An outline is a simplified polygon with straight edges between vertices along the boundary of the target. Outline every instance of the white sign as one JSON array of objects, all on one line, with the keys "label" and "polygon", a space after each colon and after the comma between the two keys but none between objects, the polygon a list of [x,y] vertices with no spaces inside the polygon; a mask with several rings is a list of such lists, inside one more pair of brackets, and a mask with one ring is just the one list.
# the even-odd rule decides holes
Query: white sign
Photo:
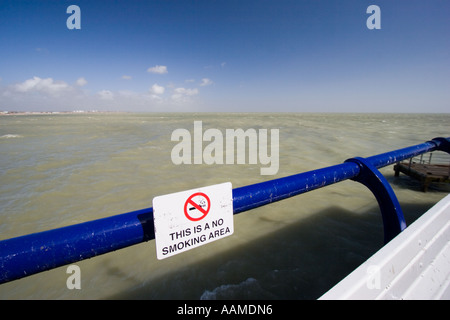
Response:
[{"label": "white sign", "polygon": [[157,258],[160,260],[211,242],[228,236],[233,234],[233,207],[232,184],[228,182],[220,184],[156,197],[153,200],[153,209]]}]

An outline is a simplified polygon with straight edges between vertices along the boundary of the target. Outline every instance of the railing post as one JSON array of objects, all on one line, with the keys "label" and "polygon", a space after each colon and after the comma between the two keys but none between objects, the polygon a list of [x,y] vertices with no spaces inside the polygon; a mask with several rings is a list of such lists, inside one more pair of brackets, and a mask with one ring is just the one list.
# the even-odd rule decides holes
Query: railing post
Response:
[{"label": "railing post", "polygon": [[361,183],[370,189],[376,198],[381,211],[384,228],[384,242],[386,243],[393,239],[397,235],[406,228],[406,224],[401,207],[391,186],[385,178],[370,162],[363,158],[357,157],[346,160],[345,162],[352,162],[358,164],[360,167],[360,171],[359,175],[351,179]]}]

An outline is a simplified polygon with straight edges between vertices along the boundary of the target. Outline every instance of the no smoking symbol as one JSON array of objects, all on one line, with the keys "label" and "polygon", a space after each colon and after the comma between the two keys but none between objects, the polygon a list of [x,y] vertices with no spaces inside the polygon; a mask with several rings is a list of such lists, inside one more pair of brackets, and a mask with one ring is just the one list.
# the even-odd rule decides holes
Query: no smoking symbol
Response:
[{"label": "no smoking symbol", "polygon": [[203,193],[199,192],[191,195],[186,201],[184,207],[184,213],[187,219],[191,221],[199,221],[206,217],[210,209],[211,205],[209,197]]}]

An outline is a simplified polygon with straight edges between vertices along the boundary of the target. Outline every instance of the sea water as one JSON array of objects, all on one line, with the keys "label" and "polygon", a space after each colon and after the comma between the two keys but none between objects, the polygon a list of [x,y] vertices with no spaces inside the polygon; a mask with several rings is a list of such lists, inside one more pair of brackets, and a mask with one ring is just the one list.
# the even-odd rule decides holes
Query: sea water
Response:
[{"label": "sea water", "polygon": [[[354,156],[366,157],[421,143],[439,136],[449,137],[450,114],[405,114],[203,113],[89,114],[12,115],[0,116],[0,240],[74,224],[150,207],[155,196],[231,181],[234,188],[338,164]],[[383,230],[379,209],[373,194],[361,184],[349,180],[234,216],[234,235],[164,260],[157,260],[154,240],[76,263],[80,271],[80,289],[69,289],[66,282],[70,274],[65,266],[0,285],[0,299],[316,299],[383,246]],[[176,129],[192,130],[195,121],[202,121],[203,128],[217,129],[224,133],[227,129],[279,129],[279,169],[275,175],[260,175],[261,164],[174,164],[170,154],[176,144],[170,137]],[[421,192],[419,183],[403,175],[395,178],[392,166],[380,169],[394,189],[409,224],[448,193],[448,186],[433,185],[427,193]]]}]

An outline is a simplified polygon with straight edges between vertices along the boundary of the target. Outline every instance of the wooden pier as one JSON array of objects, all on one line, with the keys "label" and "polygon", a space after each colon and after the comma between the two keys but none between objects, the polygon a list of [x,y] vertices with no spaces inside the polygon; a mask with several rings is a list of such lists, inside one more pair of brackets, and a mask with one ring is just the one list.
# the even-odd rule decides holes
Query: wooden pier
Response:
[{"label": "wooden pier", "polygon": [[429,185],[433,182],[450,182],[449,176],[450,174],[450,165],[440,164],[420,163],[416,163],[411,160],[408,162],[400,162],[394,165],[395,176],[399,176],[400,171],[401,172],[416,179],[420,181],[422,187],[422,191],[427,192]]}]

